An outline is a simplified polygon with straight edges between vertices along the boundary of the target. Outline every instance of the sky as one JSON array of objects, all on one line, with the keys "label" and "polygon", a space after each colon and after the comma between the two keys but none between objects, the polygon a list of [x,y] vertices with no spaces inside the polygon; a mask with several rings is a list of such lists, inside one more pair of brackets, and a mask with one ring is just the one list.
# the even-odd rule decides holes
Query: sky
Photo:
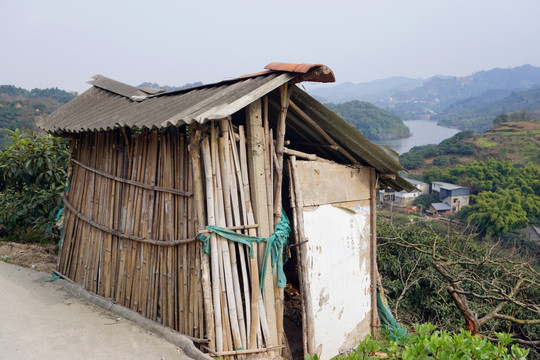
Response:
[{"label": "sky", "polygon": [[357,83],[396,76],[426,78],[435,75],[465,76],[477,71],[518,66],[526,64],[540,66],[540,0],[382,0],[284,1],[230,0],[226,1],[140,0],[0,0],[0,85],[9,84],[28,89],[53,87],[81,93],[90,87],[87,83],[95,73],[135,86],[147,81],[165,85],[177,86],[194,82],[212,83],[259,71],[269,62],[322,63],[333,69],[337,83],[350,82]]}]

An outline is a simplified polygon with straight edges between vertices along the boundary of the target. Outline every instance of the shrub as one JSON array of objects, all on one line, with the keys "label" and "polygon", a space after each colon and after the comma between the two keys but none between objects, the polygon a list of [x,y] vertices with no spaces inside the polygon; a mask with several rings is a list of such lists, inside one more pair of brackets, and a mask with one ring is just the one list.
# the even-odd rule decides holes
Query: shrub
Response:
[{"label": "shrub", "polygon": [[0,210],[0,224],[9,232],[32,229],[47,235],[53,234],[55,216],[62,206],[59,194],[66,188],[68,148],[66,140],[48,135],[42,136],[26,130],[21,134],[18,130],[10,131],[12,142],[0,155]]},{"label": "shrub", "polygon": [[439,330],[431,324],[414,325],[415,334],[401,343],[392,340],[380,341],[374,340],[368,335],[352,353],[341,355],[336,359],[348,359],[352,360],[377,359],[381,358],[411,360],[426,359],[509,359],[525,360],[530,350],[522,348],[515,344],[510,346],[511,335],[503,333],[496,333],[497,339],[493,342],[479,336],[473,336],[468,331],[451,332],[444,330]]}]

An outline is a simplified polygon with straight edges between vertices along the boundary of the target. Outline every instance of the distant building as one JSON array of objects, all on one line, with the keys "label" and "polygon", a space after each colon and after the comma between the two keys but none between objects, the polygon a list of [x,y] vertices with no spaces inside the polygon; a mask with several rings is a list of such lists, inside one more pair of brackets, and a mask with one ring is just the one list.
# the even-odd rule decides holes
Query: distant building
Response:
[{"label": "distant building", "polygon": [[439,198],[442,203],[448,204],[451,208],[451,213],[460,211],[463,206],[469,206],[470,189],[465,187],[444,182],[431,182],[431,191],[439,194]]},{"label": "distant building", "polygon": [[535,241],[540,244],[540,228],[533,225],[529,225],[528,227],[521,230],[521,232],[524,236],[526,240],[530,240]]},{"label": "distant building", "polygon": [[422,194],[428,194],[429,192],[430,187],[427,183],[420,181],[404,177],[403,178],[417,188],[421,195]]},{"label": "distant building", "polygon": [[434,203],[430,204],[429,209],[427,212],[435,216],[442,214],[449,213],[453,212],[452,211],[452,207],[448,204],[444,202],[439,202],[441,203]]},{"label": "distant building", "polygon": [[414,190],[410,192],[404,190],[399,192],[395,192],[395,196],[394,203],[396,205],[404,207],[405,206],[410,206],[412,205],[414,200],[421,194],[418,190]]}]

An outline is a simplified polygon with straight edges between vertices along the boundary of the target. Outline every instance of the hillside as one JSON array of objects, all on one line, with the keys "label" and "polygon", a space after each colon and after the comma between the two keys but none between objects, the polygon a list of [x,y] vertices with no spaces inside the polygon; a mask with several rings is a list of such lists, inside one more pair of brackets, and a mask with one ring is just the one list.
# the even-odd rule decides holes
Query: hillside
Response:
[{"label": "hillside", "polygon": [[143,88],[148,87],[158,89],[164,89],[167,91],[172,91],[185,89],[203,85],[203,82],[188,83],[181,86],[174,86],[164,85],[162,86],[156,83],[145,82],[140,84],[136,87],[141,88]]},{"label": "hillside", "polygon": [[374,102],[390,97],[395,93],[401,91],[411,90],[418,86],[423,85],[424,79],[416,79],[396,76],[394,77],[356,84],[348,82],[334,86],[327,86],[309,90],[310,94],[323,102],[341,103],[346,101],[359,100]]},{"label": "hillside", "polygon": [[433,166],[443,167],[465,164],[475,161],[484,161],[488,159],[507,160],[518,165],[524,165],[530,162],[540,165],[540,120],[530,121],[502,122],[485,133],[475,135],[471,132],[461,132],[437,145],[431,145],[415,147],[408,152],[400,156],[400,161],[405,168],[415,173],[424,171]]},{"label": "hillside", "polygon": [[17,128],[24,129],[32,129],[36,120],[42,116],[46,116],[64,104],[72,100],[77,94],[73,92],[68,92],[57,88],[39,89],[28,90],[10,85],[0,85],[0,150],[4,148],[8,140],[9,133],[5,129],[13,130]]},{"label": "hillside", "polygon": [[464,130],[473,129],[480,132],[489,129],[495,116],[502,113],[519,111],[524,110],[535,110],[540,109],[540,86],[534,89],[517,92],[513,92],[509,90],[492,90],[484,93],[479,96],[468,98],[452,105],[438,116],[442,125],[449,126],[458,126]]},{"label": "hillside", "polygon": [[395,77],[357,84],[347,83],[331,87],[318,88],[308,91],[322,101],[326,100],[336,103],[353,100],[368,101],[406,120],[425,118],[436,119],[446,125],[458,127],[463,130],[470,129],[480,132],[488,129],[490,121],[487,117],[492,117],[501,112],[509,112],[523,109],[530,110],[540,109],[537,91],[540,87],[540,67],[527,65],[510,68],[499,68],[477,72],[464,77],[448,76],[436,76],[426,79],[414,79],[403,77]]},{"label": "hillside", "polygon": [[[40,117],[48,115],[77,96],[77,92],[68,92],[57,88],[37,89],[28,90],[10,85],[0,85],[0,151],[8,144],[10,134],[6,129],[11,130],[18,129],[34,129],[34,124]],[[141,88],[145,87],[162,88],[168,91],[183,89],[202,85],[202,82],[191,83],[180,86],[160,86],[160,84],[144,82],[137,87]]]},{"label": "hillside", "polygon": [[331,110],[335,112],[339,115],[346,121],[352,125],[370,140],[381,140],[402,138],[411,135],[408,127],[404,125],[401,119],[395,115],[388,112],[370,103],[355,100],[339,104],[324,104]]}]

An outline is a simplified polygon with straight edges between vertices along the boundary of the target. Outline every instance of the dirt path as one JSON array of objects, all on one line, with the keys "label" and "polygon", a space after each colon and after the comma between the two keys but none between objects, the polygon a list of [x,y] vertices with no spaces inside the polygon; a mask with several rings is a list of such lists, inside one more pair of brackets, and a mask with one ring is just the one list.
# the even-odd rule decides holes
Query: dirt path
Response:
[{"label": "dirt path", "polygon": [[173,359],[186,360],[190,359],[182,351],[166,341],[128,321],[116,318],[113,314],[84,303],[70,294],[57,283],[47,281],[50,275],[6,263],[0,261],[0,358],[5,359],[41,359],[45,360],[98,359]]}]

